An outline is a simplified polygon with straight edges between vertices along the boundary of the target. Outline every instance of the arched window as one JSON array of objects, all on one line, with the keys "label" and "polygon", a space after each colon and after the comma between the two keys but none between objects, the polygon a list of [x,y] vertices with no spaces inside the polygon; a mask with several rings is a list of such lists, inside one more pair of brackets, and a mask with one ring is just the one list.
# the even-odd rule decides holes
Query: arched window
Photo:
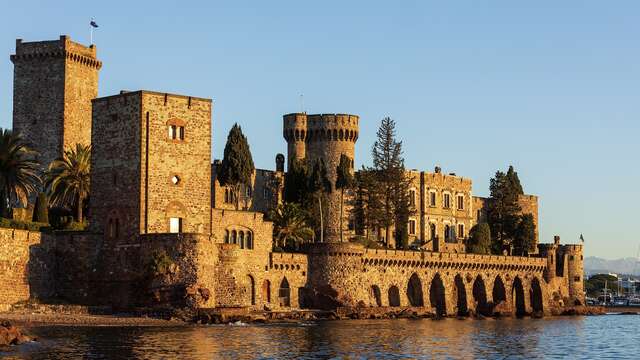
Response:
[{"label": "arched window", "polygon": [[233,230],[231,233],[231,242],[229,243],[236,244],[237,244],[237,234],[236,230]]},{"label": "arched window", "polygon": [[246,234],[246,248],[249,249],[253,249],[253,239],[251,231]]},{"label": "arched window", "polygon": [[229,240],[230,240],[229,237],[230,235],[228,230],[225,230],[224,243],[228,244],[230,243]]},{"label": "arched window", "polygon": [[241,249],[244,249],[244,233],[243,231],[239,231],[238,238],[238,242],[239,244]]},{"label": "arched window", "polygon": [[431,239],[434,240],[437,238],[436,228],[436,224],[435,223],[431,223],[430,226],[430,231]]},{"label": "arched window", "polygon": [[449,225],[445,225],[444,234],[445,238],[445,242],[446,241],[450,240],[451,236],[451,229]]}]

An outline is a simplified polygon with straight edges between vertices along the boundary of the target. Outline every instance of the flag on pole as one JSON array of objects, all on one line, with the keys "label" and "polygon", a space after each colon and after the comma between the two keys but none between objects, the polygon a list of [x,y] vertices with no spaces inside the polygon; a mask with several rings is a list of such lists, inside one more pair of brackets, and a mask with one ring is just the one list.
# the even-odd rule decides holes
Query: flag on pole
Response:
[{"label": "flag on pole", "polygon": [[584,238],[582,233],[580,236],[581,243],[582,242],[584,242]]},{"label": "flag on pole", "polygon": [[94,28],[98,28],[98,27],[97,23],[93,20],[91,20],[90,25]]}]

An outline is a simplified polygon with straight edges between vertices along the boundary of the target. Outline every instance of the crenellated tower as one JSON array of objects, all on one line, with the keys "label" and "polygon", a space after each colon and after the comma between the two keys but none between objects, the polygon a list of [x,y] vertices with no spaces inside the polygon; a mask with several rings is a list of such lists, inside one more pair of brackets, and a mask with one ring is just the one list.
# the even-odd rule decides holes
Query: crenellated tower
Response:
[{"label": "crenellated tower", "polygon": [[91,144],[91,121],[92,111],[91,100],[98,96],[98,73],[102,64],[97,58],[95,45],[88,47],[72,41],[69,37],[62,35],[58,40],[48,41],[24,42],[20,39],[16,39],[16,51],[10,58],[14,65],[13,124],[13,130],[22,134],[26,140],[39,154],[39,159],[43,167],[62,155],[65,149],[78,143]]},{"label": "crenellated tower", "polygon": [[[359,133],[359,116],[347,114],[322,114],[308,115],[304,113],[295,113],[283,115],[283,134],[288,146],[288,163],[290,167],[292,160],[306,159],[310,165],[321,159],[326,166],[329,179],[334,187],[336,180],[337,168],[342,154],[349,156],[353,169],[355,154],[355,146]],[[329,198],[327,209],[328,213],[325,217],[325,242],[336,242],[340,240],[340,197],[337,191],[333,191]]]}]

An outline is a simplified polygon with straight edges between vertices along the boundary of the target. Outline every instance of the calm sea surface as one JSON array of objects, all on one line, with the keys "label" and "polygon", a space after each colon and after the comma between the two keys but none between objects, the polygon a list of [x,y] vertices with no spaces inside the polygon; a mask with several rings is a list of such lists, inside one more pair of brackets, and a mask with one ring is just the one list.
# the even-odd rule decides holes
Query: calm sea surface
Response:
[{"label": "calm sea surface", "polygon": [[31,328],[31,332],[41,337],[41,342],[11,348],[8,352],[0,353],[1,357],[24,359],[172,359],[259,359],[263,358],[284,359],[346,358],[351,359],[370,358],[383,359],[412,358],[478,358],[497,359],[525,358],[640,359],[640,316],[607,315],[598,317],[582,317],[537,319],[463,320],[382,320],[340,321],[278,325],[249,325],[243,326],[225,325],[182,327],[74,327],[60,326]]}]

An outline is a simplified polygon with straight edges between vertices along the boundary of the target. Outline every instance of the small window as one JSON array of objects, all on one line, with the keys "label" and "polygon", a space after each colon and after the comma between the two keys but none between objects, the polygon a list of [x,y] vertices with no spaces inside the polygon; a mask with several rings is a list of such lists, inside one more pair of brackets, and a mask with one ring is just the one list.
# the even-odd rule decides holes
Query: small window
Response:
[{"label": "small window", "polygon": [[445,225],[444,232],[445,241],[446,241],[450,240],[451,236],[451,227],[449,225]]},{"label": "small window", "polygon": [[183,126],[179,126],[178,129],[178,136],[180,140],[184,140],[185,134],[184,128]]},{"label": "small window", "polygon": [[464,196],[462,195],[458,195],[457,198],[457,210],[464,210]]},{"label": "small window", "polygon": [[581,280],[580,276],[575,276],[574,278],[574,282],[580,282]]},{"label": "small window", "polygon": [[458,224],[458,229],[457,234],[458,238],[464,238],[464,224]]},{"label": "small window", "polygon": [[172,139],[176,139],[176,135],[177,127],[176,125],[171,125],[168,127],[169,133],[169,138]]},{"label": "small window", "polygon": [[570,255],[569,260],[572,261],[574,260],[574,256],[572,255]]},{"label": "small window", "polygon": [[181,179],[180,178],[178,175],[174,175],[171,179],[171,181],[174,185],[178,185],[179,184]]},{"label": "small window", "polygon": [[168,133],[169,139],[174,140],[184,140],[185,136],[185,131],[184,126],[174,125],[169,125],[168,128]]},{"label": "small window", "polygon": [[414,189],[410,189],[412,190],[409,190],[409,204],[411,207],[415,207],[416,203],[416,192]]},{"label": "small window", "polygon": [[415,235],[416,233],[416,220],[411,219],[408,224],[409,232],[410,235]]},{"label": "small window", "polygon": [[443,199],[443,206],[446,210],[447,209],[451,207],[450,200],[450,194],[446,193],[445,192]]},{"label": "small window", "polygon": [[169,232],[172,233],[182,233],[182,218],[175,217],[171,217],[169,223]]},{"label": "small window", "polygon": [[224,243],[229,244],[230,242],[230,234],[228,230],[225,230],[224,241]]},{"label": "small window", "polygon": [[246,248],[249,249],[253,249],[253,239],[251,231],[246,234]]},{"label": "small window", "polygon": [[436,205],[436,193],[434,192],[430,192],[430,205],[431,207],[435,207]]}]

